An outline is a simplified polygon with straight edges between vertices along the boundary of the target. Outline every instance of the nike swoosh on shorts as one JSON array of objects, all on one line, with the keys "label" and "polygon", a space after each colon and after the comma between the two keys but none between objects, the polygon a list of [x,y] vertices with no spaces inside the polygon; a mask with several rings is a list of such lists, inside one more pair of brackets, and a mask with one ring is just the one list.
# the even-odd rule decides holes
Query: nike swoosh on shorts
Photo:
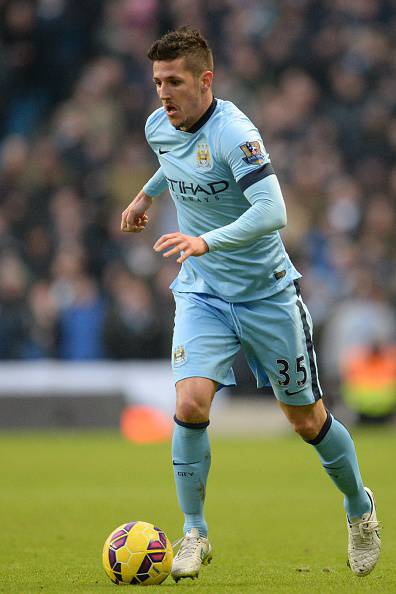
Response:
[{"label": "nike swoosh on shorts", "polygon": [[290,390],[285,390],[285,393],[288,395],[293,395],[297,394],[303,390],[304,390],[305,386],[303,386],[303,387],[296,391],[292,392],[288,391]]}]

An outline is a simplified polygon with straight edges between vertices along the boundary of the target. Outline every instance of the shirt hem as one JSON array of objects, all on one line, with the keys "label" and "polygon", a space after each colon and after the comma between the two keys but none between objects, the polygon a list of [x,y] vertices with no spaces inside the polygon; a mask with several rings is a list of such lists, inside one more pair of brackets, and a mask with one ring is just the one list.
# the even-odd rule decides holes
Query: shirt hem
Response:
[{"label": "shirt hem", "polygon": [[173,293],[188,293],[207,294],[219,298],[228,303],[244,303],[254,301],[258,301],[275,295],[285,289],[289,285],[295,281],[303,277],[299,272],[295,271],[285,277],[270,288],[266,290],[256,293],[250,297],[246,295],[234,296],[226,296],[215,291],[208,285],[204,288],[200,289],[189,287],[177,286],[178,278],[169,286]]}]

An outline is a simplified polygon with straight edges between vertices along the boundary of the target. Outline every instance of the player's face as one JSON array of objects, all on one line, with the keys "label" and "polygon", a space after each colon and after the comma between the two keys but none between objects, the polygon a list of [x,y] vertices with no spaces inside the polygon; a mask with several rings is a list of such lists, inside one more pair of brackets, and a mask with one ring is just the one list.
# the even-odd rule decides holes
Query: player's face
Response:
[{"label": "player's face", "polygon": [[183,57],[168,61],[154,61],[153,66],[153,79],[156,85],[157,92],[169,119],[172,125],[183,130],[188,130],[203,114],[208,108],[212,100],[211,84],[213,76],[213,72],[205,71],[198,77],[185,67],[185,60]]}]

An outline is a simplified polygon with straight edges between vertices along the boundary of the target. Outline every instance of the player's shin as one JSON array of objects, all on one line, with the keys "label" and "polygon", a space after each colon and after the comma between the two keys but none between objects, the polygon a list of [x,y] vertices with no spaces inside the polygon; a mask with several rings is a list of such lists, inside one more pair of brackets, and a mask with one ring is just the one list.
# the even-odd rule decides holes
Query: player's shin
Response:
[{"label": "player's shin", "polygon": [[207,429],[209,422],[192,424],[181,422],[175,416],[175,427],[173,435],[172,452],[174,473],[178,500],[185,517],[184,530],[185,535],[192,528],[198,528],[201,537],[207,535],[207,525],[203,512],[207,479],[210,466],[211,455]]},{"label": "player's shin", "polygon": [[307,442],[314,446],[318,453],[322,464],[327,473],[338,488],[344,495],[344,506],[349,518],[359,518],[371,509],[371,503],[363,484],[360,472],[353,440],[347,429],[336,419],[328,412],[327,419],[318,436],[314,439]]}]

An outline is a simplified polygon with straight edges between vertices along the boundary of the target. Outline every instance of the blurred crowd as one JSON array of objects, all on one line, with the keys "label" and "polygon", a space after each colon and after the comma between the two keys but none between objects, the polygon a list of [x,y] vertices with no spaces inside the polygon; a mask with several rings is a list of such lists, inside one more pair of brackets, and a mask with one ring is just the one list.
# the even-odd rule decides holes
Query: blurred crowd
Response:
[{"label": "blurred crowd", "polygon": [[158,105],[146,52],[153,40],[168,30],[187,23],[197,26],[209,40],[215,55],[215,95],[235,102],[259,127],[282,186],[288,209],[288,227],[282,234],[292,259],[303,274],[302,290],[314,318],[325,375],[332,379],[345,352],[350,346],[388,343],[395,340],[396,276],[396,10],[391,0],[85,0],[0,0],[0,359],[58,358],[67,360],[149,358],[168,356],[173,316],[172,297],[168,287],[179,266],[152,252],[152,245],[161,233],[176,230],[175,214],[167,192],[156,200],[147,231],[134,237],[119,231],[121,212],[157,167],[144,138],[144,120]]}]

